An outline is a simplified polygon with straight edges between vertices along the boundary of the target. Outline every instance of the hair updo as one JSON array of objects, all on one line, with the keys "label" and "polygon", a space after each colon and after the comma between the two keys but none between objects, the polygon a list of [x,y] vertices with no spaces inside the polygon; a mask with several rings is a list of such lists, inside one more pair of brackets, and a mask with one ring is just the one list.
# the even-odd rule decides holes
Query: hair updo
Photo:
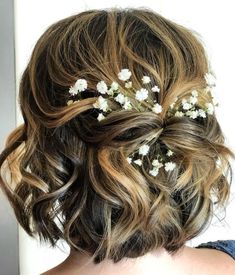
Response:
[{"label": "hair updo", "polygon": [[[105,257],[117,262],[124,257],[136,258],[156,248],[163,247],[170,253],[174,253],[189,240],[198,235],[208,224],[213,213],[214,204],[223,207],[228,200],[230,185],[227,175],[232,173],[228,157],[234,157],[233,153],[224,143],[224,137],[219,124],[214,114],[199,120],[186,117],[166,117],[166,112],[176,97],[181,98],[188,95],[193,88],[198,91],[199,103],[207,100],[201,91],[205,88],[205,74],[210,71],[209,62],[202,43],[197,33],[171,21],[154,12],[144,9],[112,9],[110,10],[91,10],[77,14],[61,20],[51,25],[38,40],[20,82],[19,102],[24,121],[8,137],[5,148],[0,157],[1,175],[1,185],[13,207],[18,221],[30,236],[39,235],[40,239],[48,241],[55,246],[58,239],[63,239],[76,250],[95,255],[94,263],[101,262]],[[160,115],[152,112],[139,112],[135,110],[115,110],[99,123],[96,118],[97,113],[92,104],[98,99],[94,92],[98,81],[103,80],[108,83],[117,80],[117,75],[121,68],[128,68],[132,73],[132,80],[137,87],[141,87],[141,76],[150,74],[153,80],[160,88],[160,93],[152,93],[151,97],[164,107]],[[147,158],[141,167],[128,163],[126,157],[151,135],[155,136],[154,143],[172,149],[177,167],[169,173],[162,171],[155,179],[147,173],[149,162]],[[91,88],[82,93],[83,99],[73,104],[66,105],[69,96],[68,89],[80,77],[88,81]],[[150,157],[157,152],[150,148]]]}]

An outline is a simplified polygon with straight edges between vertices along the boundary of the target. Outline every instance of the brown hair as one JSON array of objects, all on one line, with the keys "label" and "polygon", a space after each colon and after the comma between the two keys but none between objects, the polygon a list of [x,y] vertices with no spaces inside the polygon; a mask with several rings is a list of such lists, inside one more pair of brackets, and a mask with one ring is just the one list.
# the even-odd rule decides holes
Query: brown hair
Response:
[{"label": "brown hair", "polygon": [[[108,10],[91,10],[74,15],[56,22],[47,29],[37,42],[30,59],[21,79],[19,94],[19,102],[24,120],[8,137],[5,148],[0,156],[1,176],[1,185],[13,207],[18,221],[28,234],[33,235],[38,234],[41,239],[49,241],[54,247],[58,239],[64,239],[74,248],[94,255],[96,264],[107,257],[117,262],[124,257],[138,257],[155,248],[163,247],[174,254],[187,241],[198,235],[207,225],[214,211],[213,205],[224,206],[229,196],[229,176],[231,169],[228,158],[234,156],[233,152],[224,145],[224,137],[215,115],[209,115],[204,119],[192,119],[188,117],[166,117],[166,113],[176,96],[181,99],[195,89],[199,92],[199,104],[204,104],[209,98],[202,92],[206,84],[204,75],[211,71],[204,47],[197,33],[167,19],[157,13],[144,9],[112,9]],[[159,114],[147,111],[125,110],[117,109],[109,114],[105,120],[97,121],[97,113],[92,104],[97,100],[96,83],[101,80],[107,82],[118,81],[117,74],[123,67],[131,70],[133,83],[137,88],[141,87],[141,76],[150,74],[152,79],[160,88],[160,93],[151,93],[151,98],[163,106],[163,111]],[[126,157],[154,133],[155,139],[151,146],[149,160],[156,154],[156,144],[160,144],[174,151],[174,160],[177,164],[177,168],[167,174],[163,169],[155,179],[148,172],[150,163],[147,156],[142,167],[128,163]],[[66,104],[69,96],[68,89],[79,77],[88,80],[90,89],[82,92],[83,100],[70,105]]]}]

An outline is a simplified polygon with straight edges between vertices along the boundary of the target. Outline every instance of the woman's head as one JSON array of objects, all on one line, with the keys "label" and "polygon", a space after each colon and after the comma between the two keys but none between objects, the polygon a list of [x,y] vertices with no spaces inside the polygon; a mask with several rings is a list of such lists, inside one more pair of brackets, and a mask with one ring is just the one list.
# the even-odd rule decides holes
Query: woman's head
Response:
[{"label": "woman's head", "polygon": [[[105,255],[116,262],[125,257],[138,257],[155,248],[164,247],[170,252],[175,252],[188,240],[198,235],[205,227],[213,212],[214,197],[220,207],[227,201],[229,193],[229,183],[227,177],[230,170],[229,157],[234,155],[224,144],[224,137],[218,122],[214,114],[199,118],[167,116],[172,104],[178,107],[182,99],[190,95],[194,89],[198,92],[198,107],[203,106],[211,97],[210,90],[205,94],[206,83],[205,76],[210,70],[209,62],[201,41],[196,33],[149,10],[131,9],[125,10],[113,9],[111,10],[91,10],[74,15],[59,21],[50,26],[40,38],[36,44],[28,64],[21,78],[19,100],[24,122],[9,135],[5,148],[0,157],[2,167],[2,186],[14,208],[18,221],[30,235],[36,234],[55,245],[58,239],[64,239],[74,248],[96,255],[96,262],[102,261]],[[98,111],[93,106],[97,99],[97,83],[102,80],[109,84],[115,81],[121,84],[118,74],[122,68],[127,68],[131,71],[132,83],[136,90],[143,86],[142,79],[143,75],[151,76],[151,85],[157,85],[161,92],[153,92],[147,84],[149,103],[157,102],[163,107],[159,114],[150,111],[124,110],[113,103],[113,111],[101,121],[97,120]],[[151,160],[158,154],[169,149],[174,152],[172,158],[177,167],[169,172],[161,169],[155,178],[148,173],[151,166]],[[148,156],[143,156],[143,166],[127,162],[127,156],[133,152],[153,136]],[[80,94],[80,99],[72,104],[66,105],[70,96],[68,91],[78,78],[87,80],[89,87]],[[11,177],[3,176],[3,171],[9,170]]]}]

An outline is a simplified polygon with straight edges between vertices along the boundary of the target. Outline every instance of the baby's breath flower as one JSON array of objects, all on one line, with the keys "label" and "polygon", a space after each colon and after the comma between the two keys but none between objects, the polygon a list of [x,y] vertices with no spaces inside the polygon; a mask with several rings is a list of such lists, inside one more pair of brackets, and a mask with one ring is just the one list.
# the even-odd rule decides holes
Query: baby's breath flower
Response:
[{"label": "baby's breath flower", "polygon": [[166,171],[171,171],[176,167],[176,163],[172,162],[166,162],[165,165],[165,167],[164,167]]},{"label": "baby's breath flower", "polygon": [[114,94],[114,90],[111,88],[107,90],[107,94],[111,96],[115,95]]},{"label": "baby's breath flower", "polygon": [[129,69],[122,69],[118,74],[118,78],[123,81],[126,81],[130,79],[128,78],[130,78],[132,73],[131,72]]},{"label": "baby's breath flower", "polygon": [[132,161],[132,158],[130,157],[128,157],[126,158],[129,163],[133,162]]},{"label": "baby's breath flower", "polygon": [[84,79],[79,79],[75,82],[74,87],[74,89],[79,91],[80,92],[85,91],[87,88],[87,81]]},{"label": "baby's breath flower", "polygon": [[69,90],[69,93],[72,95],[77,95],[78,93],[78,92],[75,88],[74,86],[71,86]]},{"label": "baby's breath flower", "polygon": [[191,93],[193,97],[197,97],[198,95],[198,94],[197,90],[193,90]]},{"label": "baby's breath flower", "polygon": [[100,112],[97,118],[98,121],[100,121],[104,119],[106,117],[101,113]]},{"label": "baby's breath flower", "polygon": [[188,111],[187,110],[186,115],[193,119],[197,118],[198,114],[198,110],[190,111],[192,110]]},{"label": "baby's breath flower", "polygon": [[143,84],[147,84],[151,82],[151,80],[149,76],[143,76],[142,80]]},{"label": "baby's breath flower", "polygon": [[190,103],[194,105],[198,100],[196,96],[191,96],[189,100]]},{"label": "baby's breath flower", "polygon": [[140,146],[139,150],[139,154],[142,155],[147,155],[148,152],[150,147],[148,146],[150,145],[145,144],[141,146]]},{"label": "baby's breath flower", "polygon": [[157,114],[162,112],[162,106],[159,104],[158,103],[154,104],[154,106],[152,107],[152,111],[156,113],[157,113]]},{"label": "baby's breath flower", "polygon": [[119,93],[115,98],[114,96],[114,100],[120,103],[120,104],[124,104],[125,102],[125,96],[123,94]]},{"label": "baby's breath flower", "polygon": [[154,86],[150,89],[154,92],[158,92],[159,93],[160,92],[160,88],[156,85]]},{"label": "baby's breath flower", "polygon": [[105,82],[103,80],[99,82],[98,81],[97,88],[98,92],[102,94],[106,94],[108,90],[108,88]]},{"label": "baby's breath flower", "polygon": [[67,103],[67,105],[69,105],[73,103],[75,101],[71,100],[68,100]]},{"label": "baby's breath flower", "polygon": [[207,108],[207,113],[212,115],[214,111],[214,107],[212,103],[206,103],[205,105]]},{"label": "baby's breath flower", "polygon": [[149,174],[150,174],[155,177],[156,176],[158,175],[159,171],[160,170],[156,167],[155,167],[151,170],[149,170]]},{"label": "baby's breath flower", "polygon": [[184,115],[185,114],[181,111],[176,111],[175,116],[178,117],[183,117]]},{"label": "baby's breath flower", "polygon": [[142,165],[142,160],[140,159],[136,159],[138,160],[134,160],[133,162],[140,166]]},{"label": "baby's breath flower", "polygon": [[118,90],[119,86],[117,82],[113,81],[115,82],[112,82],[111,87],[111,89],[115,91]]},{"label": "baby's breath flower", "polygon": [[183,104],[183,108],[184,110],[188,110],[193,107],[192,106],[190,103],[186,102],[184,102]]},{"label": "baby's breath flower", "polygon": [[163,165],[161,162],[160,163],[158,159],[154,159],[152,162],[152,165],[158,168],[161,168]]},{"label": "baby's breath flower", "polygon": [[169,150],[168,150],[166,154],[166,155],[170,157],[171,156],[173,155],[173,151]]},{"label": "baby's breath flower", "polygon": [[106,99],[101,96],[99,96],[97,100],[93,105],[94,107],[102,110],[106,112],[107,111],[109,106],[108,107],[107,99]]},{"label": "baby's breath flower", "polygon": [[128,97],[125,97],[124,99],[124,103],[123,107],[124,109],[128,109],[128,110],[132,109],[132,106],[130,101]]},{"label": "baby's breath flower", "polygon": [[145,100],[148,96],[148,90],[147,90],[143,88],[141,88],[141,89],[136,91],[136,99],[140,101]]},{"label": "baby's breath flower", "polygon": [[206,118],[206,113],[203,109],[199,109],[198,112],[198,116],[201,117]]},{"label": "baby's breath flower", "polygon": [[132,82],[130,81],[126,83],[125,82],[125,87],[128,89],[132,87]]}]

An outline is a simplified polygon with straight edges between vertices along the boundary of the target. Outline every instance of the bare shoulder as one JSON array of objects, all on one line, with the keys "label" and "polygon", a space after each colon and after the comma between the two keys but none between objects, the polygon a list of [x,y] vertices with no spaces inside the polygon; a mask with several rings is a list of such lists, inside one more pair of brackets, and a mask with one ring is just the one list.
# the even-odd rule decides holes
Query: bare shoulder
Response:
[{"label": "bare shoulder", "polygon": [[192,266],[197,266],[197,270],[194,270],[195,274],[208,275],[212,274],[215,275],[219,275],[223,274],[230,275],[234,275],[235,273],[235,261],[231,256],[224,252],[215,249],[205,248],[201,248],[199,249],[193,248],[193,254],[192,252],[193,257],[191,262]]}]

